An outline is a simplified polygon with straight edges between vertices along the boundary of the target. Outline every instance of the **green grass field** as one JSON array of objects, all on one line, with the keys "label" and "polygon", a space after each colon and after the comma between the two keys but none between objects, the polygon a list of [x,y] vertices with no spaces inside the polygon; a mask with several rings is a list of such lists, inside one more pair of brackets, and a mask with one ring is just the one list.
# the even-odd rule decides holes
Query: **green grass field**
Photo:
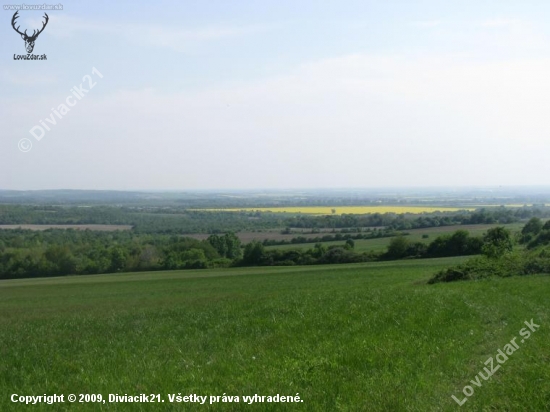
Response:
[{"label": "green grass field", "polygon": [[[350,265],[183,271],[0,281],[0,382],[1,388],[0,411],[97,411],[186,410],[267,411],[292,410],[325,411],[545,411],[550,403],[550,277],[541,276],[431,285],[425,283],[435,271],[462,261],[463,257]],[[92,394],[161,394],[165,404],[66,404],[25,406],[9,402],[12,393],[24,395],[85,393]],[[482,384],[461,408],[450,397],[464,398],[462,390],[484,366],[483,362],[519,334],[525,320],[532,319],[541,326],[488,381]],[[241,402],[198,405],[168,403],[168,394],[239,395]],[[242,395],[293,395],[299,393],[303,403],[260,403],[247,405],[242,402]]]},{"label": "green grass field", "polygon": [[[436,237],[451,234],[458,230],[467,230],[473,236],[482,236],[488,229],[499,225],[489,224],[482,225],[460,225],[407,230],[407,238],[412,242],[422,242],[427,244],[433,241]],[[354,240],[355,244],[355,252],[365,252],[369,251],[380,252],[385,251],[391,240],[391,237],[383,237],[385,238],[363,239]],[[305,243],[301,244],[296,244],[267,246],[266,250],[275,249],[285,250],[298,249],[310,249],[314,247],[316,243]],[[512,232],[519,232],[523,226],[522,222],[502,225]],[[324,246],[337,245],[343,245],[346,241],[340,241],[323,242]],[[299,236],[311,237],[322,236],[323,234],[318,235],[301,235]],[[428,238],[423,238],[422,235],[428,235]]]}]

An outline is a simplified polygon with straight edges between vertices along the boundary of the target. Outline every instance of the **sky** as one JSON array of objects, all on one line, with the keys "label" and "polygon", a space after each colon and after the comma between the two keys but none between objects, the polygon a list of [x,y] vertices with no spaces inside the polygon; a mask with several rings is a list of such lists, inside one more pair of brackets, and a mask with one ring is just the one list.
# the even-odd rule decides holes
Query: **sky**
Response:
[{"label": "sky", "polygon": [[[25,4],[62,4],[62,10],[46,10],[50,21],[36,40],[32,54],[48,56],[46,60],[20,60],[27,55],[23,38],[11,27],[13,0],[3,0],[0,17],[0,189],[87,189],[142,190],[340,188],[547,185],[550,174],[550,1],[465,0],[457,1],[163,1],[147,2],[93,1],[31,2]],[[42,26],[44,10],[20,10],[16,25],[30,34]]]}]

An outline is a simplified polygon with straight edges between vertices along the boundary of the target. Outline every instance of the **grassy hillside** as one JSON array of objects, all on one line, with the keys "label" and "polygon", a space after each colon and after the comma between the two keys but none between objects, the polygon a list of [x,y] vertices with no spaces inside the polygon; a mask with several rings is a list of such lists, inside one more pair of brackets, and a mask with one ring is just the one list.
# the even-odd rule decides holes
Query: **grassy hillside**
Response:
[{"label": "grassy hillside", "polygon": [[[351,265],[164,272],[0,281],[0,379],[2,411],[29,410],[30,406],[12,404],[9,399],[12,393],[25,395],[85,393],[94,394],[162,394],[162,410],[201,410],[416,411],[545,410],[550,401],[550,315],[550,277],[539,276],[433,285],[425,283],[435,271],[462,261],[461,257]],[[460,409],[450,395],[463,399],[462,388],[484,367],[483,362],[519,334],[525,320],[533,319],[540,327],[481,388],[474,387],[475,393]],[[273,403],[239,404],[223,403],[199,406],[168,403],[168,394],[211,395],[301,395],[302,404]],[[32,410],[160,410],[156,404],[66,404],[32,406]]]}]

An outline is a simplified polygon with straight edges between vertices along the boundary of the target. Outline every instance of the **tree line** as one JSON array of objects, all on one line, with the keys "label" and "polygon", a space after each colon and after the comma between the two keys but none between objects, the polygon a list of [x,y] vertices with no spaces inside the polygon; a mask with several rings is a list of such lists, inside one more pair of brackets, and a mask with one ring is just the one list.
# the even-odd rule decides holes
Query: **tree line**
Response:
[{"label": "tree line", "polygon": [[[469,231],[459,230],[452,234],[439,236],[431,242],[427,244],[423,242],[411,242],[404,234],[392,238],[385,252],[368,251],[360,253],[354,251],[355,243],[353,239],[348,238],[343,245],[333,245],[327,246],[322,243],[316,243],[312,249],[291,249],[287,250],[275,249],[266,249],[262,242],[255,241],[248,243],[245,247],[241,264],[251,266],[307,265],[314,264],[325,264],[352,263],[391,260],[411,258],[430,258],[482,254],[487,238],[479,236],[470,236]],[[492,233],[490,229],[487,233]]]},{"label": "tree line", "polygon": [[51,229],[44,231],[14,230],[0,230],[0,278],[10,278],[56,276],[72,274],[93,274],[132,271],[204,268],[229,266],[242,255],[241,241],[232,233],[210,236],[206,241],[180,236],[141,234],[125,231],[107,232]]},{"label": "tree line", "polygon": [[[281,239],[263,239],[262,244],[266,246],[289,245],[311,243],[316,243],[336,241],[346,240],[350,239],[354,240],[367,239],[372,239],[397,236],[398,235],[406,235],[406,232],[398,232],[388,228],[378,230],[377,228],[372,229],[368,228],[362,233],[345,233],[325,234],[327,235],[313,237],[297,236],[289,240]],[[363,231],[360,227],[357,231],[361,232]]]},{"label": "tree line", "polygon": [[364,228],[375,227],[398,231],[420,228],[459,225],[482,224],[504,224],[534,217],[542,218],[550,217],[550,207],[539,206],[514,208],[487,208],[471,211],[426,213],[421,215],[411,214],[378,213],[359,215],[351,214],[319,216],[315,215],[273,213],[267,212],[236,212],[191,210],[176,206],[164,207],[140,206],[92,206],[88,207],[74,206],[16,205],[0,205],[0,224],[87,224],[130,225],[135,233],[165,234],[220,233],[246,231],[258,231],[281,228],[312,229],[353,230],[357,232]]},{"label": "tree line", "polygon": [[340,245],[327,246],[322,243],[315,244],[312,248],[292,250],[268,249],[260,242],[254,241],[243,246],[237,236],[232,232],[210,235],[205,241],[182,236],[155,234],[141,234],[128,231],[108,232],[50,229],[43,231],[17,230],[0,230],[0,278],[12,278],[54,276],[73,274],[89,274],[182,269],[197,269],[237,266],[303,265],[365,262],[369,261],[466,255],[481,253],[484,246],[483,238],[470,236],[467,231],[459,230],[452,234],[438,237],[428,244],[421,242],[413,242],[403,235],[392,238],[385,252],[355,252],[355,241],[349,237]]}]

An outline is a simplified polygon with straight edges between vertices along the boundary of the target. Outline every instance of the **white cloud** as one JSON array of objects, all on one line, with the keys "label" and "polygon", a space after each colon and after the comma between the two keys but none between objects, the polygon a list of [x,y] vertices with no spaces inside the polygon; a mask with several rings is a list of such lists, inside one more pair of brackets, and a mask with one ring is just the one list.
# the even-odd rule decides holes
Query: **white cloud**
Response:
[{"label": "white cloud", "polygon": [[22,76],[17,70],[9,69],[3,69],[0,73],[0,82],[2,83],[19,86],[33,86],[38,84],[42,84],[44,85],[53,83],[57,81],[57,78],[53,75],[35,73],[31,76]]},{"label": "white cloud", "polygon": [[[548,51],[548,37],[533,22],[519,19],[511,18],[498,17],[474,23],[471,30],[472,41],[477,42],[488,50],[512,53],[539,53]],[[469,31],[465,30],[466,34]]]},{"label": "white cloud", "polygon": [[414,27],[427,28],[431,28],[435,27],[440,26],[442,22],[439,20],[426,20],[422,21],[415,21],[411,23]]},{"label": "white cloud", "polygon": [[489,19],[484,21],[478,24],[482,27],[491,28],[511,27],[510,26],[521,24],[520,20],[515,19],[499,18],[492,18],[494,19]]},{"label": "white cloud", "polygon": [[[550,59],[486,62],[473,62],[454,57],[436,57],[376,56],[355,54],[305,64],[285,76],[223,88],[192,93],[165,94],[151,89],[139,91],[120,91],[104,98],[94,97],[93,91],[67,115],[53,131],[36,144],[27,167],[38,170],[54,156],[57,164],[48,166],[50,179],[61,187],[90,187],[95,184],[106,188],[325,187],[334,186],[543,184],[550,167],[543,154],[550,151],[548,109]],[[15,124],[24,124],[25,132],[40,118],[46,117],[53,102],[43,99],[26,108],[34,117],[9,108],[5,115]],[[72,167],[78,167],[79,174],[66,173]],[[38,171],[32,178],[40,179]],[[13,150],[17,150],[14,135]]]},{"label": "white cloud", "polygon": [[210,26],[191,29],[183,29],[179,27],[120,23],[115,24],[101,23],[78,18],[65,14],[52,16],[51,20],[55,23],[48,27],[50,35],[60,38],[68,38],[80,32],[94,32],[110,34],[137,44],[146,44],[170,49],[181,52],[205,42],[253,34],[270,28],[266,26],[221,27]]}]

